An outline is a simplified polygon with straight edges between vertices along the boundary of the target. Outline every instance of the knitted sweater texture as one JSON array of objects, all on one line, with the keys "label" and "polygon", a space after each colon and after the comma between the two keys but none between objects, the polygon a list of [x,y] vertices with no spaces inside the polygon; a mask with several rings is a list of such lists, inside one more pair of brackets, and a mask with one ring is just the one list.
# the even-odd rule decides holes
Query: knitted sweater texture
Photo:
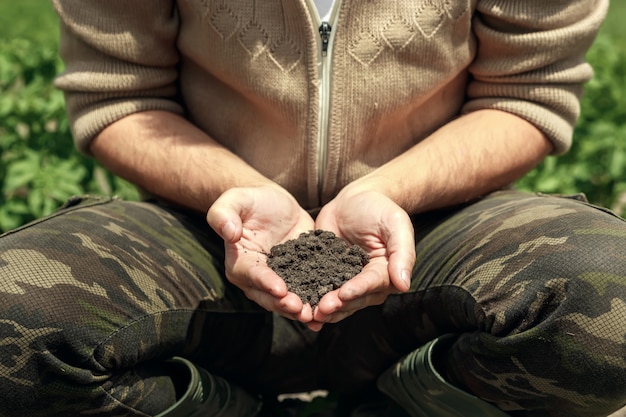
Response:
[{"label": "knitted sweater texture", "polygon": [[553,143],[557,155],[569,149],[583,85],[593,74],[584,58],[606,13],[609,0],[337,0],[328,51],[324,54],[313,0],[52,0],[61,19],[61,54],[67,66],[55,84],[64,91],[77,149],[87,153],[90,141],[108,125],[136,111],[163,110],[181,114],[265,175],[288,189],[305,208],[317,207],[332,198],[343,186],[400,154],[454,118],[481,109],[497,109],[516,114],[537,126]]}]

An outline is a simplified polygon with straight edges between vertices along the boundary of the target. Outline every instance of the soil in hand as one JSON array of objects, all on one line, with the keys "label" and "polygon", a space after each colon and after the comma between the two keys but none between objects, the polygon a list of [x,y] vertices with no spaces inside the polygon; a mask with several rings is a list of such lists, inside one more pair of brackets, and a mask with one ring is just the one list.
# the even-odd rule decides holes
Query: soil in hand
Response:
[{"label": "soil in hand", "polygon": [[331,231],[315,230],[308,233],[303,233],[297,238],[275,246],[271,249],[267,263],[285,282],[289,290],[299,296],[304,303],[309,303],[313,308],[317,305],[323,295],[332,290],[339,288],[342,284],[358,274],[369,261],[369,256],[357,245],[350,246]]}]

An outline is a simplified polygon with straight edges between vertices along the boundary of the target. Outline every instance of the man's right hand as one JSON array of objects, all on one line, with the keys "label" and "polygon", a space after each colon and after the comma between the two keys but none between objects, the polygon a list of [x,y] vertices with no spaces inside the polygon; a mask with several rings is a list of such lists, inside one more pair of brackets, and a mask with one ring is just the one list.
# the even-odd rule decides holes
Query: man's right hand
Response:
[{"label": "man's right hand", "polygon": [[305,211],[287,191],[277,186],[261,186],[246,188],[233,188],[223,193],[208,210],[207,219],[210,226],[225,240],[225,266],[227,279],[241,289],[247,297],[269,311],[275,312],[291,319],[307,322],[312,321],[312,312],[309,304],[304,305],[297,295],[288,291],[285,283],[267,264],[267,255],[273,246],[297,237],[301,233],[313,230],[314,222],[310,215]]}]

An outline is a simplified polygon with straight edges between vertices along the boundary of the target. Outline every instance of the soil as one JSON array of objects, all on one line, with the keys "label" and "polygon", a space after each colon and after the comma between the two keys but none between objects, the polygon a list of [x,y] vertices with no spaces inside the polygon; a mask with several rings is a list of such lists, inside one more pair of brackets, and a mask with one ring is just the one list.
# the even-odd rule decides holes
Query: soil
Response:
[{"label": "soil", "polygon": [[357,245],[350,245],[330,231],[316,230],[307,233],[303,233],[297,238],[275,246],[271,249],[268,259],[268,264],[285,282],[289,290],[299,296],[304,303],[309,303],[313,308],[317,305],[323,295],[337,288],[360,272],[369,261],[369,256]]}]

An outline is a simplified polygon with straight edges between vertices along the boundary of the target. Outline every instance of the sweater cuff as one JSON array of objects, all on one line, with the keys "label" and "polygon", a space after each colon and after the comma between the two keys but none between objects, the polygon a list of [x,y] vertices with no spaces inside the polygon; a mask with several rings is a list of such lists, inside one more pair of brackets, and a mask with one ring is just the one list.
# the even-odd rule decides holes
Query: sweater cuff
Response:
[{"label": "sweater cuff", "polygon": [[[553,145],[552,155],[561,155],[567,152],[571,146],[574,128],[580,114],[579,98],[582,92],[582,87],[571,85],[566,88],[558,89],[551,87],[535,86],[521,86],[524,91],[521,95],[519,90],[520,86],[512,87],[518,90],[516,95],[525,98],[515,98],[500,91],[496,94],[486,94],[482,91],[481,96],[470,100],[462,107],[462,113],[468,113],[479,110],[492,109],[504,111],[515,115],[531,123],[546,135]],[[506,86],[499,86],[500,90]]]},{"label": "sweater cuff", "polygon": [[[79,112],[71,111],[67,112],[71,115],[70,123],[75,145],[78,151],[86,155],[92,156],[89,150],[91,141],[108,126],[121,119],[132,114],[147,111],[153,111],[157,110],[170,112],[182,115],[184,112],[181,106],[176,102],[171,100],[154,98],[154,99],[139,98],[137,99],[127,99],[111,101],[106,101],[83,108]],[[68,109],[72,107],[71,100],[68,100]]]}]

